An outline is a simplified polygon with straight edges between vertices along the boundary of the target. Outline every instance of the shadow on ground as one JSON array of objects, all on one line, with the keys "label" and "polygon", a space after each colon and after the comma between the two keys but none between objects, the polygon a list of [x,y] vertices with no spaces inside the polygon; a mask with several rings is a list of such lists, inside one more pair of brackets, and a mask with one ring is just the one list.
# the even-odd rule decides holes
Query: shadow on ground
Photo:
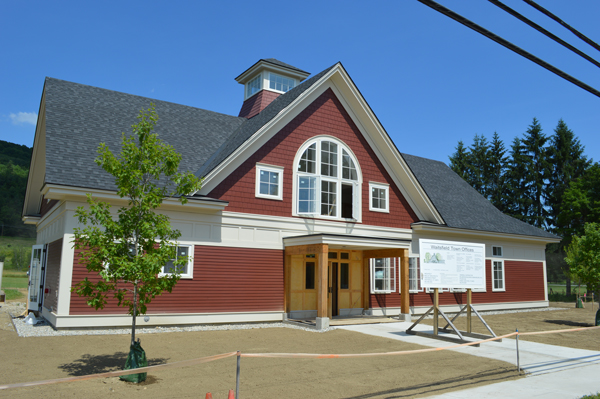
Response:
[{"label": "shadow on ground", "polygon": [[[84,354],[81,358],[70,363],[66,363],[57,367],[60,369],[67,372],[69,376],[80,376],[107,372],[112,371],[122,370],[126,361],[128,353],[122,352],[117,352],[111,355],[94,355]],[[163,364],[167,362],[168,358],[148,358],[148,366]]]},{"label": "shadow on ground", "polygon": [[565,320],[544,320],[544,322],[560,325],[570,326],[577,327],[591,327],[594,325],[590,323],[577,322]]},{"label": "shadow on ground", "polygon": [[456,390],[468,389],[474,386],[473,384],[487,384],[505,381],[513,379],[519,375],[515,368],[501,368],[443,380],[433,383],[421,384],[399,388],[391,390],[375,392],[367,394],[345,398],[348,399],[366,399],[374,397],[379,397],[385,394],[387,399],[398,398],[413,397],[418,394],[419,396],[424,395],[434,395],[439,391],[444,391],[449,389]]}]

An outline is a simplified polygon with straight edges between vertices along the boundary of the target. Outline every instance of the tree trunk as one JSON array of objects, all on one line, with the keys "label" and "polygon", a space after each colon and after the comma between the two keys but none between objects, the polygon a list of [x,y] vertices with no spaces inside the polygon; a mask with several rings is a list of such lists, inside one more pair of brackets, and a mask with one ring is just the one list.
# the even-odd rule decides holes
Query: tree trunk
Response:
[{"label": "tree trunk", "polygon": [[138,286],[137,282],[134,283],[133,300],[133,313],[132,326],[131,341],[131,345],[133,345],[135,341],[136,320],[137,314],[137,292]]},{"label": "tree trunk", "polygon": [[569,277],[567,277],[566,282],[566,294],[567,296],[571,295],[571,281]]}]

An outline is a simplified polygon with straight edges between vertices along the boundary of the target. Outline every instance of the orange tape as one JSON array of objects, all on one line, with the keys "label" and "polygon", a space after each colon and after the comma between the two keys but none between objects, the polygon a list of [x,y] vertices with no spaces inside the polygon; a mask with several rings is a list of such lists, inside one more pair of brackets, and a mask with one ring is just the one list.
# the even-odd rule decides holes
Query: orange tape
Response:
[{"label": "orange tape", "polygon": [[[444,347],[413,350],[378,353],[350,354],[317,354],[295,353],[241,353],[240,357],[257,358],[304,358],[325,359],[348,358],[383,356],[393,356],[446,350],[469,346],[493,341],[518,335],[536,335],[567,332],[575,332],[600,328],[600,326],[573,329],[557,330],[537,332],[526,332],[528,333],[515,332],[500,336],[478,341]],[[0,385],[0,390],[15,388],[35,386],[77,381],[87,380],[125,375],[151,371],[165,368],[176,367],[182,367],[205,363],[230,357],[236,356],[239,352],[232,352],[200,358],[165,364],[161,365],[151,366],[135,369],[110,372],[74,377],[3,385]]]}]

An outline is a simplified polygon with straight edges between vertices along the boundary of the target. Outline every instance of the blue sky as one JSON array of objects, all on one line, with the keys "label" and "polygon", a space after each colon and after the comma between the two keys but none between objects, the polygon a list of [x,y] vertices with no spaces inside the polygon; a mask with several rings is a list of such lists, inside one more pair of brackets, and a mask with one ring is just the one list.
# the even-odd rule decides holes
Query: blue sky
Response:
[{"label": "blue sky", "polygon": [[[535,116],[541,123],[545,133],[550,135],[561,117],[586,146],[586,155],[600,161],[600,99],[415,0],[380,2],[337,1],[269,2],[184,2],[126,1],[78,2],[53,1],[3,2],[0,6],[0,34],[2,61],[0,65],[0,139],[31,146],[45,76],[202,108],[237,116],[243,100],[243,88],[233,79],[259,59],[272,57],[315,74],[340,60],[401,152],[447,162],[459,139],[469,145],[476,133],[490,138],[496,130],[508,148],[513,138],[523,134]],[[600,70],[488,2],[480,0],[438,0],[442,4],[600,90]],[[594,40],[600,43],[600,3],[596,0],[541,0],[537,2]],[[508,5],[598,60],[600,53],[548,18],[520,0],[504,0]]]}]

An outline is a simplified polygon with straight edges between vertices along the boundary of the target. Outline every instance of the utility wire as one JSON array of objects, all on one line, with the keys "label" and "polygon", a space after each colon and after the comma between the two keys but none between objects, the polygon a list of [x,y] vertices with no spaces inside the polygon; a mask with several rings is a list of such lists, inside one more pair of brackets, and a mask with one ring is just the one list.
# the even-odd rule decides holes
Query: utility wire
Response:
[{"label": "utility wire", "polygon": [[599,91],[557,68],[528,52],[482,27],[454,12],[431,0],[417,0],[420,2],[470,28],[496,42],[501,45],[539,65],[544,68],[583,89],[600,98],[600,91]]},{"label": "utility wire", "polygon": [[528,4],[560,24],[564,27],[569,30],[578,37],[597,50],[600,51],[600,45],[595,42],[572,27],[555,15],[546,9],[531,0],[523,0]]},{"label": "utility wire", "polygon": [[533,28],[565,47],[577,54],[588,61],[592,63],[596,66],[600,68],[600,63],[594,59],[568,43],[558,37],[516,11],[497,0],[487,0],[490,2]]}]

